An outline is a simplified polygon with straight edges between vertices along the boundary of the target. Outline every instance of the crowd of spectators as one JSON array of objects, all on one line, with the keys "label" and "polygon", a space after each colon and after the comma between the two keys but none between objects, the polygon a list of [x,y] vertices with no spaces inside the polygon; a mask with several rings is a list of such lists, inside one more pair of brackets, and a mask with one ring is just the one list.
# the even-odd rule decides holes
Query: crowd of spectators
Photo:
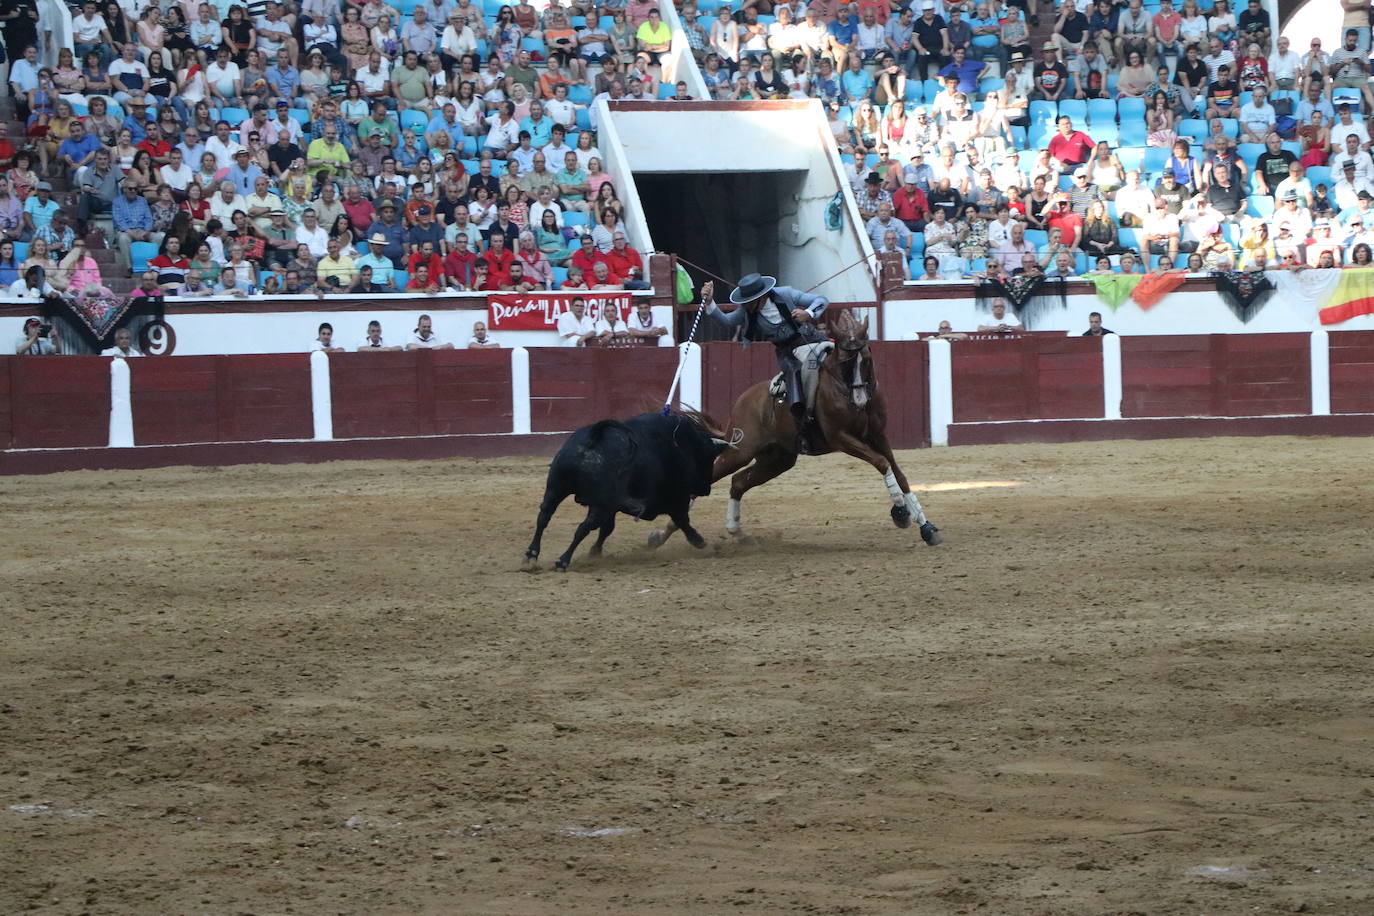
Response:
[{"label": "crowd of spectators", "polygon": [[[705,67],[747,77],[756,98],[764,82],[786,95],[821,99],[874,251],[900,256],[904,279],[931,280],[1038,272],[1054,276],[1168,270],[1200,271],[1370,265],[1374,226],[1366,227],[1374,183],[1367,118],[1371,110],[1369,5],[1341,0],[1345,16],[1336,49],[1328,54],[1319,38],[1301,55],[1276,33],[1260,0],[1248,0],[1237,16],[1224,0],[1209,2],[1066,0],[1054,11],[1050,36],[1032,48],[1026,23],[1033,11],[1012,3],[919,0],[908,8],[859,3],[857,19],[817,2],[786,15],[781,5],[758,41],[732,58],[713,43]],[[756,36],[748,9],[738,32]]]},{"label": "crowd of spectators", "polygon": [[[380,0],[279,2],[91,0],[73,8],[73,48],[59,49],[55,67],[38,64],[37,28],[26,31],[1,15],[11,56],[8,81],[28,139],[20,150],[0,148],[0,237],[21,247],[0,250],[0,281],[13,285],[28,264],[39,264],[59,295],[71,290],[72,256],[90,228],[107,222],[120,262],[139,279],[150,270],[166,295],[180,296],[364,292],[647,288],[644,259],[625,239],[622,203],[604,165],[587,108],[594,98],[685,98],[685,83],[660,92],[661,58],[669,43],[656,3],[608,0],[599,5],[488,5],[466,0],[424,0],[401,11]],[[59,206],[50,183],[62,177],[71,189],[72,207]]]}]

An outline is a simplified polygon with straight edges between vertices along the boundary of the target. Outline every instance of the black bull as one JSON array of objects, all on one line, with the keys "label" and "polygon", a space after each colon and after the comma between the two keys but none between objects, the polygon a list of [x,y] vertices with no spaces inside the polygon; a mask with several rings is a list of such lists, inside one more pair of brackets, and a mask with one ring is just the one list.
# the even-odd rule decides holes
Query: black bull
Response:
[{"label": "black bull", "polygon": [[587,516],[577,529],[570,546],[554,564],[557,570],[566,570],[577,547],[594,528],[600,531],[590,555],[596,556],[614,529],[617,511],[645,520],[666,514],[695,547],[702,548],[706,542],[690,524],[689,509],[692,498],[710,493],[714,460],[728,444],[713,435],[707,421],[694,414],[647,413],[625,421],[603,420],[575,431],[563,445],[551,463],[534,535],[526,554],[526,567],[536,566],[544,530],[562,501],[572,494],[577,503],[588,507]]}]

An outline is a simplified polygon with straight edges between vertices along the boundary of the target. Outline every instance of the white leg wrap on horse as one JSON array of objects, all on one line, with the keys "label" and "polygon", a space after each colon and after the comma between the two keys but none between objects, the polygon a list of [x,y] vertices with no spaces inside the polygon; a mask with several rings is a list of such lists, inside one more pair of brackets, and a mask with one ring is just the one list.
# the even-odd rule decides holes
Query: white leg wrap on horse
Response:
[{"label": "white leg wrap on horse", "polygon": [[730,498],[727,503],[726,520],[726,530],[730,533],[738,533],[741,529],[741,505],[739,500],[734,498]]},{"label": "white leg wrap on horse", "polygon": [[905,499],[906,505],[918,525],[922,525],[926,524],[927,520],[919,501],[914,493],[907,493]]},{"label": "white leg wrap on horse", "polygon": [[908,494],[904,493],[898,484],[894,473],[889,470],[884,477],[884,482],[893,502],[894,505],[903,505]]}]

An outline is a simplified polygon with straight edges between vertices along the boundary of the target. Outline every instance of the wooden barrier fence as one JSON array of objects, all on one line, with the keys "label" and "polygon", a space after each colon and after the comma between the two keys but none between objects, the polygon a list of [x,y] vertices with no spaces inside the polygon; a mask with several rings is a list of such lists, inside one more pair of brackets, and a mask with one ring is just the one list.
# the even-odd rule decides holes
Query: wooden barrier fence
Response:
[{"label": "wooden barrier fence", "polygon": [[[228,443],[559,433],[599,419],[655,409],[663,401],[679,361],[677,348],[469,350],[324,355],[278,354],[129,359],[127,371],[100,357],[0,357],[0,450],[103,448],[110,444],[143,446]],[[950,429],[1001,426],[1005,437],[1044,421],[1102,419],[1141,422],[1155,418],[1241,418],[1374,415],[1374,330],[1291,334],[1172,336],[1104,339],[1031,335],[1002,340],[874,342],[875,369],[889,406],[889,437],[897,449],[973,439],[947,436]],[[771,346],[709,343],[691,353],[682,396],[723,422],[740,392],[778,371]],[[133,433],[115,435],[121,409]],[[942,403],[938,433],[932,437],[933,409]]]}]

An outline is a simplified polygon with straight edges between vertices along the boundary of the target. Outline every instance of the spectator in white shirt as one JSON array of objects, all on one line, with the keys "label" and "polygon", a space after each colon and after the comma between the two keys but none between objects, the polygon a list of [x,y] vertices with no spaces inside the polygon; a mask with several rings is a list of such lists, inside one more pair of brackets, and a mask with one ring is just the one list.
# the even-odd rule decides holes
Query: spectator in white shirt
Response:
[{"label": "spectator in white shirt", "polygon": [[331,323],[324,322],[319,325],[317,332],[317,338],[311,341],[306,348],[309,353],[318,350],[328,353],[346,352],[345,348],[336,345],[332,339],[334,331]]},{"label": "spectator in white shirt", "polygon": [[442,341],[433,331],[431,316],[426,314],[419,317],[416,328],[413,332],[411,338],[406,347],[407,350],[433,349],[454,349],[454,344]]},{"label": "spectator in white shirt", "polygon": [[323,258],[328,252],[329,233],[318,223],[317,212],[312,208],[306,208],[302,214],[302,224],[296,228],[295,238],[298,243],[306,245],[315,258]]},{"label": "spectator in white shirt", "polygon": [[590,317],[586,315],[585,300],[580,296],[572,298],[568,311],[559,316],[557,322],[557,330],[562,347],[584,347],[588,340],[596,336],[596,326]]},{"label": "spectator in white shirt", "polygon": [[1251,101],[1240,107],[1238,117],[1241,133],[1241,142],[1263,143],[1268,134],[1273,131],[1276,121],[1276,112],[1267,99],[1267,90],[1262,86],[1258,86],[1253,90]]}]

